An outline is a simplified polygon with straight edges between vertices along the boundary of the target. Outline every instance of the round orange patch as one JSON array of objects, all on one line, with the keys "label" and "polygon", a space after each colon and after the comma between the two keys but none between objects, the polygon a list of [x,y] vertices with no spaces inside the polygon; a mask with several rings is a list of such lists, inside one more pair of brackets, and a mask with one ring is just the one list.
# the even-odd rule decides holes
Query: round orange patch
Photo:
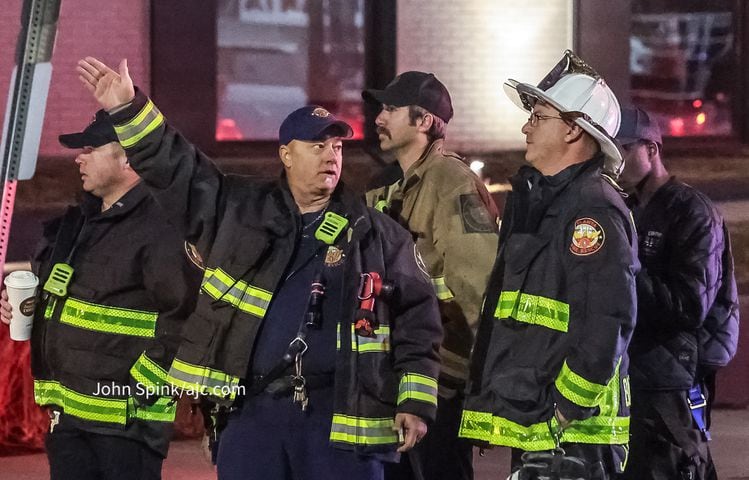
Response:
[{"label": "round orange patch", "polygon": [[588,217],[576,219],[575,223],[572,240],[570,247],[570,251],[575,255],[584,256],[594,254],[602,248],[605,240],[605,234],[603,229],[597,221]]}]

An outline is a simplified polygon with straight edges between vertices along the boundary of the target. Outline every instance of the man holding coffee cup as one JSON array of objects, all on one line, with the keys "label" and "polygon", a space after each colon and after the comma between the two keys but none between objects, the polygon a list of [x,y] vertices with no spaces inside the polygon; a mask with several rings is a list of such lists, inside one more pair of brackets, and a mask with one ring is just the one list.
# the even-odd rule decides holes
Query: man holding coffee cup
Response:
[{"label": "man holding coffee cup", "polygon": [[[50,410],[51,425],[46,445],[52,479],[158,479],[166,453],[176,408],[165,377],[181,339],[182,324],[193,308],[202,271],[188,261],[187,249],[129,165],[108,115],[103,110],[83,132],[59,136],[62,145],[81,150],[76,159],[85,192],[81,204],[69,208],[63,216],[45,224],[42,241],[32,262],[34,272],[15,272],[6,278],[0,306],[0,318],[11,325],[12,339],[28,339],[28,327],[17,321],[33,312],[31,343],[35,401]],[[40,289],[34,296],[37,275]],[[200,260],[190,257],[197,266]]]}]

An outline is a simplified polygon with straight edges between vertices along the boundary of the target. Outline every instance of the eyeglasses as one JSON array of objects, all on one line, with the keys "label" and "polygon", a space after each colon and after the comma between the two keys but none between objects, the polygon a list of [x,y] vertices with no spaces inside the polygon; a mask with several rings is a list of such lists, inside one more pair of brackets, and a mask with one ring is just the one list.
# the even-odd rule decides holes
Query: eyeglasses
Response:
[{"label": "eyeglasses", "polygon": [[528,119],[528,123],[533,127],[537,126],[540,120],[554,119],[558,119],[563,121],[567,123],[574,122],[577,118],[582,118],[592,123],[588,115],[582,112],[576,111],[570,111],[568,112],[560,112],[559,116],[551,116],[542,114],[535,112],[530,115]]},{"label": "eyeglasses", "polygon": [[541,120],[556,119],[565,121],[566,120],[559,116],[553,116],[545,115],[538,113],[534,112],[529,116],[527,121],[532,127],[536,127]]}]

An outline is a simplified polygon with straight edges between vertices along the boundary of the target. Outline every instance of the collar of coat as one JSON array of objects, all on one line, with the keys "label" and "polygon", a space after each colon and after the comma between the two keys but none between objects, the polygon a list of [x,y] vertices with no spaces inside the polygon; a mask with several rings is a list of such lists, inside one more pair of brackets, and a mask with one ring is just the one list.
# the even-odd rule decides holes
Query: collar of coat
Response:
[{"label": "collar of coat", "polygon": [[402,180],[403,184],[402,191],[404,192],[417,184],[423,176],[425,171],[429,168],[430,160],[438,155],[444,155],[444,139],[437,139],[428,145],[420,157],[408,170],[405,174],[401,168],[399,162],[395,161],[387,165],[371,184],[366,189],[371,190],[383,187],[388,187]]},{"label": "collar of coat", "polygon": [[[291,193],[286,176],[283,173],[277,182],[277,187],[271,195],[273,199],[264,205],[262,223],[265,228],[278,237],[284,237],[294,230],[298,235],[302,229],[301,213]],[[337,244],[343,240],[347,243],[363,237],[372,227],[368,210],[362,198],[350,190],[340,179],[338,184],[332,195],[327,211],[335,213],[349,219],[350,234],[344,233],[338,238]]]},{"label": "collar of coat", "polygon": [[101,211],[102,199],[88,192],[84,192],[80,207],[85,217],[94,219],[99,218],[111,218],[125,215],[131,211],[149,196],[149,192],[143,182],[140,182],[132,188],[116,201],[113,204],[109,209],[103,212]]},{"label": "collar of coat", "polygon": [[575,180],[584,176],[599,176],[603,165],[604,158],[603,154],[599,153],[587,161],[569,166],[555,175],[546,176],[536,169],[530,166],[523,166],[510,180],[512,187],[512,196],[518,196],[517,201],[523,203],[520,197],[525,197],[525,202],[530,207],[535,204],[535,208],[539,208],[544,211],[546,215],[555,215],[567,206],[555,201]]},{"label": "collar of coat", "polygon": [[404,177],[402,191],[404,192],[418,184],[421,179],[432,162],[430,161],[437,156],[444,155],[443,146],[444,148],[444,139],[437,139],[427,146],[419,159],[405,172]]}]

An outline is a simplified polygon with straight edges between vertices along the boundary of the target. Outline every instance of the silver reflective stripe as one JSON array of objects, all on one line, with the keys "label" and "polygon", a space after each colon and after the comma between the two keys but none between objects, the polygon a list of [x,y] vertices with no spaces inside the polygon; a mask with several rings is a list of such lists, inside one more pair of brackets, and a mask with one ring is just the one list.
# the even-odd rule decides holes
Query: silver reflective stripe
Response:
[{"label": "silver reflective stripe", "polygon": [[390,349],[390,329],[389,325],[380,325],[374,332],[374,337],[363,337],[356,334],[354,324],[351,324],[351,345],[352,351],[355,351],[361,354],[375,352],[388,352]]},{"label": "silver reflective stripe", "polygon": [[172,363],[168,378],[169,383],[181,388],[188,390],[193,390],[198,393],[219,397],[228,397],[233,399],[237,393],[240,378],[232,376],[220,371],[192,364],[176,359]]},{"label": "silver reflective stripe", "polygon": [[155,106],[151,100],[149,99],[145,106],[135,117],[124,124],[119,125],[115,125],[114,129],[123,148],[128,148],[137,144],[140,140],[160,126],[164,121],[164,117]]},{"label": "silver reflective stripe", "polygon": [[270,292],[248,284],[242,280],[237,281],[229,275],[219,268],[214,269],[206,269],[203,282],[202,289],[214,299],[220,299],[247,313],[251,314],[260,318],[264,317],[270,304],[272,296]]},{"label": "silver reflective stripe", "polygon": [[413,400],[425,402],[437,406],[437,397],[438,387],[437,380],[428,376],[414,373],[407,373],[402,376],[399,386],[399,393],[397,403],[399,405],[408,400]]},{"label": "silver reflective stripe", "polygon": [[357,417],[334,413],[331,428],[330,440],[334,442],[364,445],[372,445],[393,444],[397,443],[397,435],[393,430],[394,418],[379,418]]}]

